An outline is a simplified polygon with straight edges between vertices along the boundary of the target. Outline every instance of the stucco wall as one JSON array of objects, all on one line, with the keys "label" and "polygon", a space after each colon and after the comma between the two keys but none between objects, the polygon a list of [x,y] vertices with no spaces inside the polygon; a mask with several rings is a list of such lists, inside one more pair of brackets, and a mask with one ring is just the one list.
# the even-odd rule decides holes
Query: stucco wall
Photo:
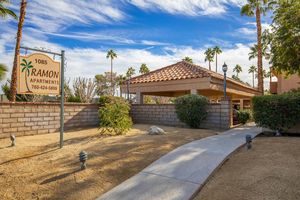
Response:
[{"label": "stucco wall", "polygon": [[[175,111],[175,105],[171,104],[158,105],[154,104],[133,104],[131,110],[131,116],[134,123],[144,123],[162,125],[176,126],[181,127],[187,126],[179,120]],[[226,129],[230,127],[231,122],[231,118],[230,101],[221,101],[221,104],[210,104],[208,110],[208,115],[206,119],[201,123],[201,128],[217,128]]]},{"label": "stucco wall", "polygon": [[300,77],[297,75],[292,75],[289,77],[285,79],[283,75],[279,75],[281,76],[278,76],[278,85],[277,92],[278,94],[282,94],[282,93],[290,91],[292,89],[296,89],[300,87]]},{"label": "stucco wall", "polygon": [[[0,138],[8,137],[10,134],[14,134],[18,136],[40,134],[51,133],[59,131],[60,125],[60,105],[57,103],[0,103]],[[81,127],[98,126],[99,122],[98,115],[98,110],[99,106],[95,104],[79,104],[65,103],[65,130]]]}]

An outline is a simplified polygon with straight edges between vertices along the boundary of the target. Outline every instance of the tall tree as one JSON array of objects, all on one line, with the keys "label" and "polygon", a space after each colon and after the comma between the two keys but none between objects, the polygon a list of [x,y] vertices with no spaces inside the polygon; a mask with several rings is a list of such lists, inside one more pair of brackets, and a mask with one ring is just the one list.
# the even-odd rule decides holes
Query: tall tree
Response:
[{"label": "tall tree", "polygon": [[193,62],[192,58],[191,58],[187,56],[183,59],[182,60],[187,62],[193,64]]},{"label": "tall tree", "polygon": [[20,53],[20,45],[21,43],[23,26],[25,18],[26,13],[26,9],[27,1],[25,0],[21,0],[20,9],[20,13],[18,25],[18,29],[17,33],[15,50],[13,66],[11,80],[11,87],[10,91],[11,93],[10,98],[11,96],[11,101],[15,102],[16,101],[17,85],[17,59]]},{"label": "tall tree", "polygon": [[208,61],[209,63],[209,70],[211,70],[211,62],[213,62],[214,55],[214,51],[210,48],[209,48],[205,51],[204,55],[205,53],[205,62]]},{"label": "tall tree", "polygon": [[218,54],[221,54],[222,52],[222,50],[217,46],[216,45],[213,49],[215,55],[216,61],[216,71],[217,73],[218,63],[217,58]]},{"label": "tall tree", "polygon": [[[107,52],[107,54],[106,58],[111,60],[111,75],[113,75],[113,59],[116,58],[117,58],[117,54],[111,49]],[[113,81],[113,76],[111,76],[111,95],[114,95],[114,89],[113,84],[114,86]]]},{"label": "tall tree", "polygon": [[130,81],[131,77],[135,74],[135,69],[133,67],[129,67],[126,73],[127,83],[127,98],[128,100],[131,99],[131,94],[129,93]]},{"label": "tall tree", "polygon": [[254,87],[254,84],[255,74],[257,71],[257,70],[256,66],[253,65],[249,68],[248,73],[251,74],[252,72],[252,84],[253,82],[252,86]]},{"label": "tall tree", "polygon": [[0,81],[4,79],[7,72],[7,67],[3,64],[0,63]]},{"label": "tall tree", "polygon": [[278,1],[276,8],[274,12],[273,22],[271,26],[272,27],[271,50],[271,58],[270,60],[273,68],[278,72],[282,72],[288,75],[291,74],[297,73],[300,75],[300,17],[300,0],[290,0],[288,1]]},{"label": "tall tree", "polygon": [[140,74],[145,74],[150,72],[149,68],[148,67],[144,62],[143,64],[141,64],[139,71]]},{"label": "tall tree", "polygon": [[116,82],[119,87],[120,91],[120,92],[119,96],[122,97],[122,91],[123,93],[121,86],[121,85],[125,83],[126,79],[126,77],[122,75],[120,75],[116,77]]},{"label": "tall tree", "polygon": [[129,78],[131,78],[135,73],[135,69],[133,67],[129,67],[126,73],[126,77]]},{"label": "tall tree", "polygon": [[16,19],[17,19],[17,15],[11,10],[6,7],[5,8],[5,4],[8,4],[9,2],[9,0],[0,0],[0,17],[4,18],[8,16],[8,15]]},{"label": "tall tree", "polygon": [[241,10],[241,15],[244,15],[252,17],[254,16],[256,17],[257,37],[257,54],[258,60],[257,58],[258,78],[258,89],[263,95],[264,90],[263,75],[262,56],[262,50],[261,37],[262,33],[261,22],[261,14],[265,14],[266,12],[269,8],[268,4],[268,0],[247,0],[247,4],[242,7]]},{"label": "tall tree", "polygon": [[241,66],[237,64],[234,68],[233,71],[234,72],[236,72],[236,77],[238,77],[239,73],[242,72],[242,67]]}]

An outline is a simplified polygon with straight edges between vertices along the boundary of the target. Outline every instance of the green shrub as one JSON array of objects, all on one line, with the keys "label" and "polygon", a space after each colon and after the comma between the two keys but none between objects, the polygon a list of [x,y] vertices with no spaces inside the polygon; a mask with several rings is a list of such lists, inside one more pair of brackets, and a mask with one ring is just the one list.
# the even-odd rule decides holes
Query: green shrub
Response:
[{"label": "green shrub", "polygon": [[290,128],[300,121],[300,93],[288,93],[280,95],[275,95],[259,96],[253,97],[253,116],[255,121],[257,125],[275,130],[282,131]]},{"label": "green shrub", "polygon": [[246,124],[248,120],[249,121],[250,120],[250,116],[251,116],[249,111],[247,110],[239,110],[237,113],[237,118],[239,123]]},{"label": "green shrub", "polygon": [[198,95],[193,94],[189,94],[189,95],[182,96],[175,99],[175,106],[177,115],[180,120],[188,125],[193,128],[199,128],[199,127],[201,123],[207,116],[207,107],[209,103],[208,99],[206,97]]},{"label": "green shrub", "polygon": [[107,132],[112,135],[118,135],[126,133],[132,126],[132,121],[129,115],[130,108],[130,104],[123,99],[124,98],[109,96],[102,96],[104,97],[100,97],[99,101],[100,105],[99,111],[100,127],[104,129],[102,133],[107,133]]},{"label": "green shrub", "polygon": [[81,103],[82,102],[80,98],[80,97],[72,95],[67,98],[67,102],[74,102]]}]

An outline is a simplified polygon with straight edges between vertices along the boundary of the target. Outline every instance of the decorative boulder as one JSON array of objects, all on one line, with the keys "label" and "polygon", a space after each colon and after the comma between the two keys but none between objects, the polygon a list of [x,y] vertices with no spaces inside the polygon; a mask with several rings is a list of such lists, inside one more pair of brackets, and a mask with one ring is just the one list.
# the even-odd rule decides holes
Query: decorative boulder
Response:
[{"label": "decorative boulder", "polygon": [[162,129],[156,126],[151,126],[148,131],[148,135],[160,135],[165,134],[165,131]]}]

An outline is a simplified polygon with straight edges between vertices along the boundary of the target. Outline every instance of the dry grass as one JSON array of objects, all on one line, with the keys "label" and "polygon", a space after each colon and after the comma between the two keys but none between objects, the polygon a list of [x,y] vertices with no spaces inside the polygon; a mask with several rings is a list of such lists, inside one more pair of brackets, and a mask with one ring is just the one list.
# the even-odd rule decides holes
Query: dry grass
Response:
[{"label": "dry grass", "polygon": [[300,137],[257,137],[253,143],[253,149],[248,151],[244,148],[241,149],[230,158],[216,173],[208,182],[194,200],[277,200],[300,200],[300,194]]},{"label": "dry grass", "polygon": [[[17,138],[17,147],[8,147],[10,143],[9,139],[4,139],[0,140],[0,197],[5,200],[14,199],[61,199],[84,200],[94,199],[118,184],[132,176],[163,155],[175,148],[191,141],[216,134],[217,131],[196,129],[186,129],[160,126],[167,131],[167,135],[153,136],[149,136],[145,134],[150,125],[135,125],[128,135],[124,136],[106,137],[100,137],[98,128],[89,129],[65,133],[65,145],[63,149],[58,149],[59,133],[53,134],[23,137]],[[78,159],[78,153],[82,150],[88,151],[89,157],[87,164],[87,169],[83,171],[79,171],[80,166]]]}]

